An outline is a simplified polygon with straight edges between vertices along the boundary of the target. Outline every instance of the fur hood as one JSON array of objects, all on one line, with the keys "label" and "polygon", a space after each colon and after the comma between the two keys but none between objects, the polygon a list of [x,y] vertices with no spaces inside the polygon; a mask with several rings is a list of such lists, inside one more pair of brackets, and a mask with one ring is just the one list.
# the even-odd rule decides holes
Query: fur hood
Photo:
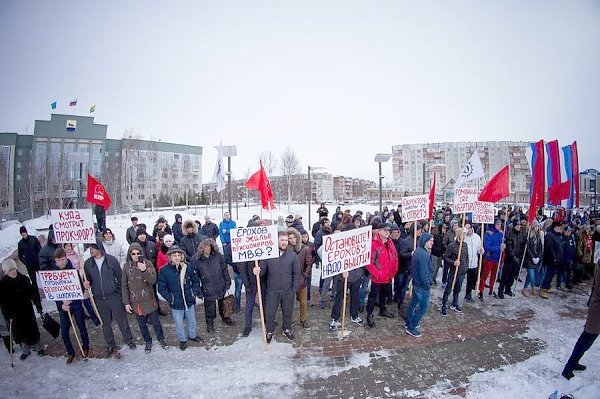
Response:
[{"label": "fur hood", "polygon": [[215,240],[211,238],[206,238],[202,240],[199,243],[196,253],[193,257],[199,257],[202,255],[202,251],[203,247],[207,244],[211,245],[212,249],[211,253],[220,253],[219,248]]},{"label": "fur hood", "polygon": [[301,236],[298,230],[292,227],[286,229],[287,235],[294,234],[296,238],[296,244],[294,248],[293,248],[296,253],[300,252],[302,248],[302,243]]},{"label": "fur hood", "polygon": [[193,219],[184,219],[182,225],[182,231],[184,236],[187,235],[187,231],[186,226],[191,223],[193,227],[193,230],[194,234],[198,234],[198,226]]}]

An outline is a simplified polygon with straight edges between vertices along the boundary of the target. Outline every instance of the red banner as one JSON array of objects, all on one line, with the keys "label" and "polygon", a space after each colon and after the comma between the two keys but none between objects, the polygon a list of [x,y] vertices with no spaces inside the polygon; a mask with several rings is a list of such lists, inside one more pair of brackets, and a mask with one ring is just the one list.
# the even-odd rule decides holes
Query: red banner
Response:
[{"label": "red banner", "polygon": [[106,210],[110,207],[111,203],[111,199],[109,195],[103,185],[97,180],[88,173],[87,186],[87,201],[90,203],[103,206]]}]

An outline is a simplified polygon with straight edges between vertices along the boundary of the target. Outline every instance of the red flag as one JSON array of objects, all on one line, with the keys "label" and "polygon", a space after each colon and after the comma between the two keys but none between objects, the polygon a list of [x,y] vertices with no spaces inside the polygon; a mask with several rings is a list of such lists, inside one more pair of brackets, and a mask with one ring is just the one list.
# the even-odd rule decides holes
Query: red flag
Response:
[{"label": "red flag", "polygon": [[544,147],[545,149],[544,141],[541,140],[532,145],[532,163],[531,167],[532,171],[530,205],[528,213],[528,217],[529,223],[532,223],[536,216],[537,211],[539,208],[544,206],[545,198],[545,164]]},{"label": "red flag", "polygon": [[557,184],[556,184],[548,189],[548,198],[550,203],[560,204],[562,200],[569,198],[570,194],[570,183],[572,183],[568,180]]},{"label": "red flag", "polygon": [[87,186],[87,201],[94,204],[103,206],[106,210],[110,207],[111,203],[111,198],[102,184],[88,173]]},{"label": "red flag", "polygon": [[509,178],[510,170],[508,165],[507,165],[499,171],[495,176],[491,178],[489,182],[484,187],[479,195],[478,199],[479,201],[494,202],[494,203],[510,195]]},{"label": "red flag", "polygon": [[436,181],[436,177],[434,173],[434,177],[432,185],[430,190],[429,197],[429,221],[433,220],[433,212],[435,200]]},{"label": "red flag", "polygon": [[274,203],[274,198],[269,180],[267,176],[261,161],[260,162],[260,169],[251,176],[245,184],[248,189],[254,190],[258,190],[260,194],[261,198],[261,202],[262,208],[267,210],[276,209]]}]

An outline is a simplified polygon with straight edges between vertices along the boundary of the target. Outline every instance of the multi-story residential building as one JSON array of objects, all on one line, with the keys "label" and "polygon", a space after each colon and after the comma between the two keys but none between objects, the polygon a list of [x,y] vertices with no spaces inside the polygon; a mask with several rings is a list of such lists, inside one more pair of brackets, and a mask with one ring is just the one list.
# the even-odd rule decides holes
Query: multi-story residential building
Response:
[{"label": "multi-story residential building", "polygon": [[[395,191],[401,193],[407,192],[411,195],[428,192],[434,173],[437,180],[437,187],[447,187],[452,191],[452,185],[475,150],[478,151],[485,173],[485,178],[468,182],[465,186],[482,186],[506,164],[511,164],[511,196],[506,202],[524,203],[529,201],[529,182],[531,178],[531,173],[527,164],[526,151],[530,144],[529,142],[489,141],[486,142],[454,142],[398,145],[392,146],[393,178],[393,186]],[[443,192],[441,198],[452,197],[451,193]]]},{"label": "multi-story residential building", "polygon": [[137,208],[146,206],[162,198],[164,202],[174,201],[176,195],[178,200],[189,193],[200,192],[202,147],[143,140],[132,137],[128,137],[121,140],[107,139],[107,125],[96,124],[93,117],[69,115],[52,114],[50,120],[36,120],[33,135],[22,135],[14,133],[3,133],[0,137],[1,160],[11,165],[7,173],[15,177],[6,182],[3,176],[1,183],[8,188],[3,212],[12,213],[42,214],[52,208],[63,208],[83,206],[85,194],[88,172],[99,180],[106,186],[115,207]]}]

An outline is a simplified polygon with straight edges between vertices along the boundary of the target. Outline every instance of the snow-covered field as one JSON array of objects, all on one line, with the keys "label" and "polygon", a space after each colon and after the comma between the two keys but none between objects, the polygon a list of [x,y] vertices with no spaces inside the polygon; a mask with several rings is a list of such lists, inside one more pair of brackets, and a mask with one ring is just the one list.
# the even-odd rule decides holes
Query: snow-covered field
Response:
[{"label": "snow-covered field", "polygon": [[[319,367],[326,361],[321,357],[294,359],[295,351],[291,344],[274,342],[264,352],[259,327],[255,326],[249,338],[236,341],[233,345],[209,348],[190,348],[185,353],[173,348],[166,352],[157,348],[148,356],[140,350],[132,351],[125,349],[122,361],[95,359],[66,366],[63,358],[30,356],[24,363],[17,359],[14,368],[10,368],[10,357],[4,349],[0,349],[0,398],[33,398],[50,397],[85,398],[124,397],[128,398],[211,397],[235,398],[240,397],[301,397],[301,379],[336,375],[350,368],[370,365],[369,354],[354,355],[345,367]],[[567,311],[566,305],[574,309],[585,309],[585,295],[571,295],[563,300],[553,299],[545,301],[539,299],[523,300],[518,297],[504,301],[504,314],[510,315],[524,309],[530,309],[535,313],[525,337],[539,339],[546,343],[546,349],[541,353],[523,362],[493,370],[483,370],[469,378],[466,398],[480,399],[533,398],[547,398],[554,390],[571,393],[578,399],[600,399],[600,343],[596,343],[581,360],[590,368],[569,381],[560,376],[562,368],[583,328],[584,321],[560,317],[559,313]],[[184,217],[202,220],[207,210],[199,208],[197,214],[169,210],[136,214],[150,231],[159,215],[164,215],[172,225],[175,213],[181,213]],[[0,233],[0,260],[15,251],[19,237],[19,224],[6,227]],[[394,394],[411,397],[448,398],[446,381],[439,381],[438,385],[425,391],[402,391]],[[109,215],[107,223],[119,241],[125,243],[125,231],[130,226],[129,215]],[[35,229],[47,228],[51,220],[44,218],[24,222],[31,234],[35,234]],[[238,225],[245,225],[254,213],[260,214],[259,208],[240,208]],[[274,211],[273,216],[301,213],[307,223],[307,206],[293,205],[290,211]],[[370,205],[342,206],[342,209],[373,211],[378,207]],[[208,213],[217,224],[221,219],[222,213],[220,209],[209,209]],[[498,311],[490,307],[483,307],[486,312]],[[312,221],[317,219],[315,212]]]}]

